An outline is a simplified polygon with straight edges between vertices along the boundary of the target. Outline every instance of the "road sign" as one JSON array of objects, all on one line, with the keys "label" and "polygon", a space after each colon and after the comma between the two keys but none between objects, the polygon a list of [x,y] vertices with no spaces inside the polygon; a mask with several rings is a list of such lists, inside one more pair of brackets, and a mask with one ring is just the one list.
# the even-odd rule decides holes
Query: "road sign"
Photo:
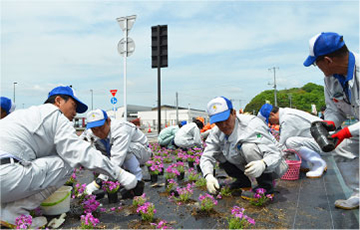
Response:
[{"label": "road sign", "polygon": [[[135,45],[134,40],[129,37],[126,39],[128,40],[127,43],[128,43],[127,50],[127,56],[131,56],[135,49]],[[125,39],[123,38],[119,41],[118,46],[118,51],[122,56],[125,52]]]},{"label": "road sign", "polygon": [[117,89],[113,89],[115,90],[110,90],[110,92],[113,96],[114,98],[117,92]]},{"label": "road sign", "polygon": [[114,97],[112,97],[110,101],[112,105],[113,104],[116,104],[117,103],[117,99]]}]

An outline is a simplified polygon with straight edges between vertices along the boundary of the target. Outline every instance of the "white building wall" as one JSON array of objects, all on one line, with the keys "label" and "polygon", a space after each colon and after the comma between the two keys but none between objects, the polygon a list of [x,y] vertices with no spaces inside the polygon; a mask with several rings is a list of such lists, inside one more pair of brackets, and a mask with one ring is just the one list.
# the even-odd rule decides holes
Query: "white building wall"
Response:
[{"label": "white building wall", "polygon": [[[158,110],[153,110],[155,111],[139,111],[138,114],[138,118],[140,118],[141,125],[144,127],[149,127],[150,125],[151,129],[153,129],[157,128]],[[178,110],[179,121],[186,121],[189,123],[191,122],[193,118],[195,118],[199,116],[204,117],[206,123],[209,121],[207,113],[205,111],[183,110]],[[176,109],[162,109],[161,112],[161,121],[162,127],[167,126],[177,125],[176,120]]]}]

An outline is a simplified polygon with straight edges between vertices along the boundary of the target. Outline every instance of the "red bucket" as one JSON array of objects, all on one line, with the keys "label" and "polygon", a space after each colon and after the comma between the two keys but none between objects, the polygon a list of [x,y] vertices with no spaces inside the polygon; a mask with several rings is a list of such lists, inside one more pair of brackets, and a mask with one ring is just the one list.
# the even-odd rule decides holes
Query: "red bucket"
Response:
[{"label": "red bucket", "polygon": [[290,160],[286,159],[286,163],[287,163],[289,167],[287,171],[281,178],[283,180],[298,180],[299,178],[300,169],[301,163],[302,161],[300,156],[297,151],[290,149],[288,149],[284,151],[291,154],[296,154],[299,158],[299,160]]}]

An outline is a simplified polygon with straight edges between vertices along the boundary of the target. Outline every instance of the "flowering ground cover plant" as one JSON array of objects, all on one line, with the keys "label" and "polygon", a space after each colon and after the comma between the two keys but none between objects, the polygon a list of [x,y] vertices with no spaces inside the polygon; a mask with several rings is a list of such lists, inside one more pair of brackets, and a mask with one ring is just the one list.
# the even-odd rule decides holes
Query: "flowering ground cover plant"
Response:
[{"label": "flowering ground cover plant", "polygon": [[185,164],[181,161],[174,163],[175,164],[175,168],[180,172],[178,173],[182,173],[185,172],[184,165]]},{"label": "flowering ground cover plant", "polygon": [[245,210],[244,208],[241,208],[237,206],[233,206],[232,210],[231,211],[232,217],[230,218],[228,218],[229,225],[229,229],[237,229],[252,228],[249,226],[254,225],[255,225],[255,220],[251,218],[244,214]]},{"label": "flowering ground cover plant", "polygon": [[218,204],[218,202],[212,195],[205,193],[207,194],[203,195],[200,194],[199,198],[198,198],[200,202],[200,210],[207,212],[211,211],[214,207],[214,206]]},{"label": "flowering ground cover plant", "polygon": [[74,188],[72,196],[73,200],[74,199],[77,197],[81,201],[85,198],[86,194],[85,190],[86,188],[86,184],[81,184],[77,183]]},{"label": "flowering ground cover plant", "polygon": [[160,221],[158,222],[160,223],[150,223],[151,226],[155,229],[172,229],[172,228],[166,225],[168,224],[167,221],[163,220],[162,220]]},{"label": "flowering ground cover plant", "polygon": [[180,173],[176,168],[176,163],[172,163],[174,164],[169,165],[167,169],[166,170],[165,177],[166,179],[170,179],[174,178],[179,175],[180,175]]},{"label": "flowering ground cover plant", "polygon": [[267,202],[273,199],[272,195],[270,194],[265,194],[266,192],[266,190],[262,188],[257,188],[254,195],[254,199],[252,199],[251,198],[250,203],[256,206],[261,206],[263,205]]},{"label": "flowering ground cover plant", "polygon": [[101,204],[97,201],[96,200],[96,196],[94,195],[86,195],[82,201],[81,203],[82,209],[83,209],[85,214],[94,212],[98,207]]},{"label": "flowering ground cover plant", "polygon": [[77,179],[76,173],[76,169],[74,169],[74,171],[68,181],[65,182],[65,185],[69,185],[72,186],[75,182],[76,184],[76,177]]},{"label": "flowering ground cover plant", "polygon": [[169,192],[175,189],[178,185],[178,183],[173,179],[168,179],[166,184],[166,188],[165,188],[167,192]]},{"label": "flowering ground cover plant", "polygon": [[191,168],[187,171],[189,172],[188,177],[188,181],[192,182],[195,181],[196,181],[202,176],[196,172],[193,168]]},{"label": "flowering ground cover plant", "polygon": [[144,192],[141,196],[135,196],[133,199],[132,205],[136,207],[143,205],[146,201],[147,200],[146,195]]},{"label": "flowering ground cover plant", "polygon": [[206,185],[206,179],[202,177],[196,181],[195,184],[196,187],[204,188]]},{"label": "flowering ground cover plant", "polygon": [[110,181],[104,181],[102,185],[103,190],[109,193],[116,193],[118,190],[120,186],[120,183],[117,181],[112,181],[108,180]]},{"label": "flowering ground cover plant", "polygon": [[158,164],[157,162],[153,162],[153,163],[149,168],[149,173],[152,175],[157,175],[163,171],[163,163],[161,162]]},{"label": "flowering ground cover plant", "polygon": [[22,214],[22,215],[16,218],[15,221],[16,229],[29,229],[32,223],[32,216],[30,215],[26,215]]},{"label": "flowering ground cover plant", "polygon": [[175,196],[173,192],[169,198],[181,203],[181,202],[185,202],[189,200],[193,193],[193,189],[192,189],[194,185],[193,182],[191,185],[190,183],[186,185],[187,186],[182,188],[178,187],[176,190],[178,194],[178,197]]},{"label": "flowering ground cover plant", "polygon": [[137,213],[140,213],[143,220],[148,221],[152,221],[156,212],[156,210],[154,204],[149,202],[147,202],[137,208]]},{"label": "flowering ground cover plant", "polygon": [[81,229],[94,229],[95,226],[100,222],[99,219],[95,218],[92,214],[93,213],[88,213],[85,215],[81,215]]}]

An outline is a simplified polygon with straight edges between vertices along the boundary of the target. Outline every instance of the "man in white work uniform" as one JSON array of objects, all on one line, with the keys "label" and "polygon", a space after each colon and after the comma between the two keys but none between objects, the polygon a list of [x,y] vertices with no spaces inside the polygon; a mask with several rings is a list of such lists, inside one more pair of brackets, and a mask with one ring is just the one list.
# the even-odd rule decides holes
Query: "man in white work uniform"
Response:
[{"label": "man in white work uniform", "polygon": [[[58,86],[51,91],[45,104],[38,106],[33,106],[27,109],[17,110],[0,120],[0,157],[1,163],[0,167],[1,201],[1,225],[14,229],[15,219],[23,214],[28,215],[29,211],[39,207],[42,202],[66,182],[72,174],[74,168],[81,166],[91,170],[106,174],[117,180],[128,189],[134,188],[137,182],[135,177],[113,163],[106,157],[78,137],[71,121],[77,112],[84,113],[88,107],[77,98],[72,88],[65,86]],[[46,217],[37,217],[32,220],[31,228],[43,227],[47,222]]]},{"label": "man in white work uniform", "polygon": [[12,101],[12,100],[6,97],[0,97],[0,103],[1,115],[0,119],[4,118],[5,117],[9,114],[15,110],[16,106]]},{"label": "man in white work uniform", "polygon": [[251,182],[248,177],[255,178],[258,184],[253,191],[242,191],[241,198],[248,199],[254,198],[254,192],[256,188],[261,188],[266,189],[266,194],[273,195],[274,189],[273,180],[282,176],[287,171],[288,166],[282,157],[280,149],[275,145],[276,141],[272,135],[268,132],[268,127],[257,117],[250,115],[236,115],[236,110],[234,110],[231,101],[224,97],[217,97],[209,102],[207,106],[207,111],[210,118],[210,124],[216,123],[216,127],[213,128],[206,140],[206,146],[203,154],[200,159],[200,167],[206,180],[208,192],[215,194],[219,188],[218,180],[214,177],[213,172],[214,164],[218,161],[227,174],[237,180],[236,183],[239,188],[251,187]]},{"label": "man in white work uniform", "polygon": [[194,121],[188,124],[183,125],[175,134],[174,143],[176,146],[184,149],[196,147],[202,148],[203,147],[200,130],[203,128],[204,124],[199,120],[195,119]]},{"label": "man in white work uniform", "polygon": [[[90,111],[87,115],[87,129],[80,137],[94,140],[94,144],[97,149],[102,151],[107,156],[108,156],[113,163],[128,170],[131,174],[135,175],[138,182],[136,187],[130,191],[122,191],[122,198],[131,198],[142,195],[144,189],[144,185],[142,171],[140,165],[148,161],[152,154],[151,150],[148,146],[148,139],[140,129],[132,123],[109,118],[104,110],[98,109]],[[87,186],[86,190],[89,194],[97,190],[101,187],[102,181],[108,179],[106,176],[101,174],[98,178],[98,180],[95,180]]]},{"label": "man in white work uniform", "polygon": [[267,123],[280,125],[280,133],[279,146],[281,150],[292,149],[297,151],[304,161],[311,163],[310,170],[305,174],[309,178],[320,178],[327,169],[327,164],[318,153],[322,153],[321,149],[310,133],[310,129],[312,122],[321,121],[319,117],[311,115],[311,114],[300,110],[289,108],[281,108],[268,104],[264,104],[261,108],[258,114],[258,117],[263,119],[267,125]]},{"label": "man in white work uniform", "polygon": [[[346,200],[340,199],[335,201],[335,206],[342,209],[354,209],[359,207],[359,132],[360,128],[359,117],[359,108],[360,104],[359,91],[359,59],[358,54],[349,51],[341,35],[331,32],[323,32],[312,37],[309,41],[309,49],[310,53],[304,63],[306,67],[313,65],[318,67],[325,74],[324,81],[325,85],[324,90],[326,107],[325,114],[324,126],[331,126],[340,130],[331,135],[331,138],[336,139],[335,160],[345,182],[353,191],[352,195]],[[342,123],[351,115],[356,119],[355,123],[346,127],[341,127]]]}]

